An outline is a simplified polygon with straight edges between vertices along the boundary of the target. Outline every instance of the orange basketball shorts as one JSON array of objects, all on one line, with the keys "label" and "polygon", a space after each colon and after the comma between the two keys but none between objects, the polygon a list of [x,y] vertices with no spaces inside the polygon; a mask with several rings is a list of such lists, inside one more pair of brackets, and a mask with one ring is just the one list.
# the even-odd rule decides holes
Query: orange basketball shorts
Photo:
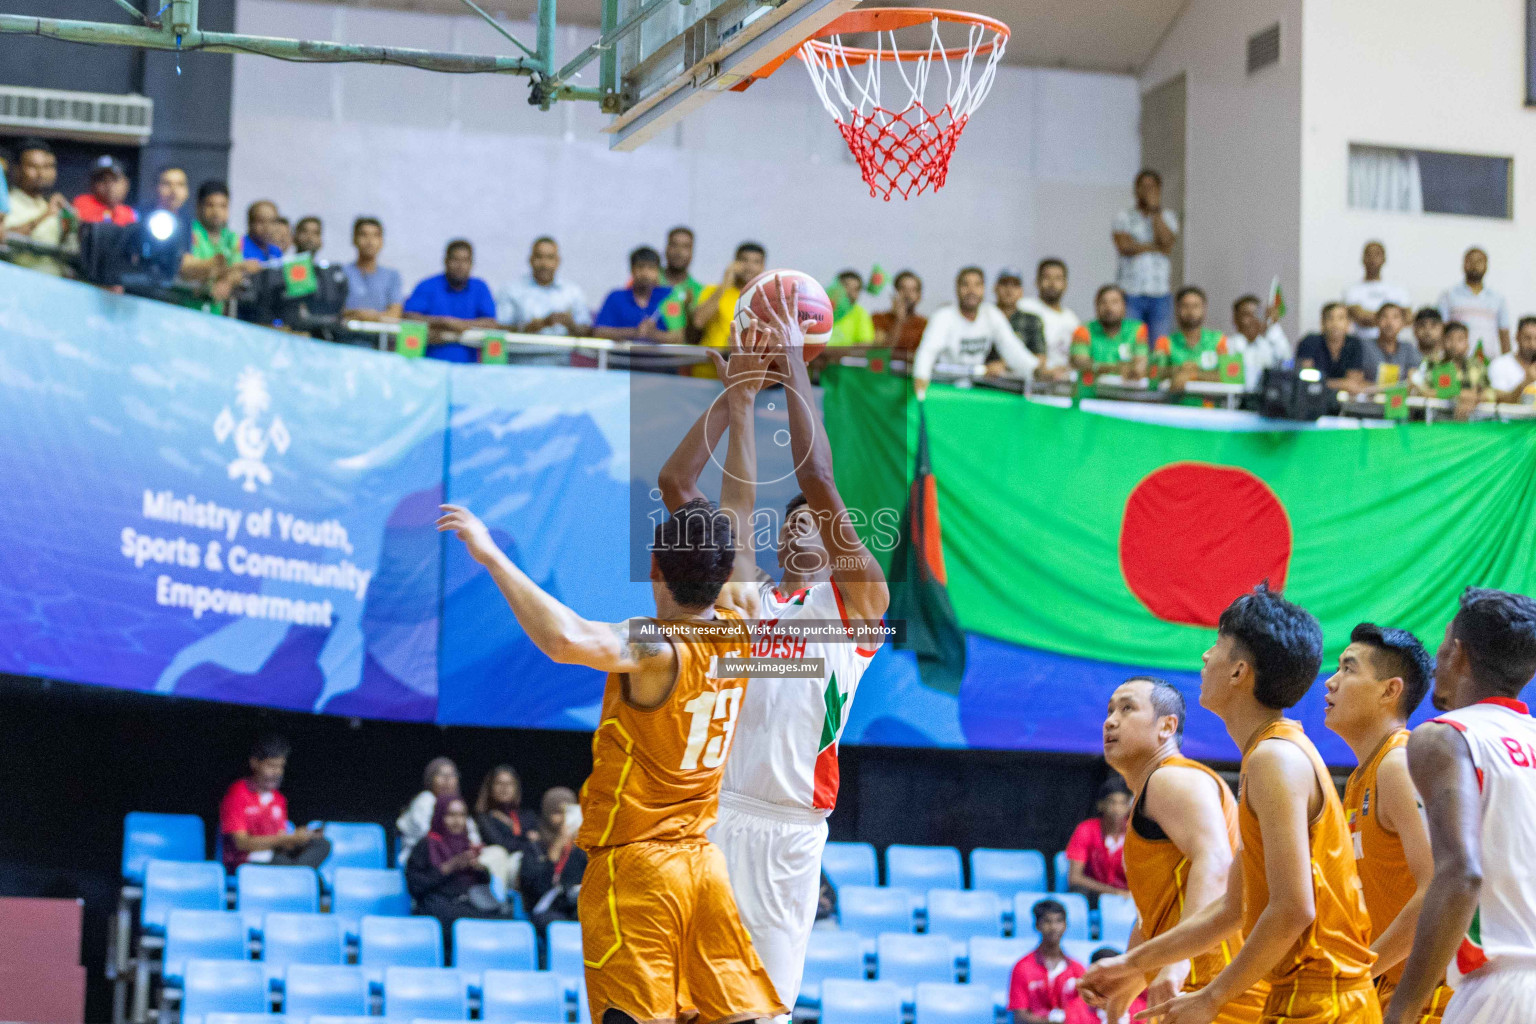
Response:
[{"label": "orange basketball shorts", "polygon": [[[1454,991],[1442,983],[1436,987],[1429,1002],[1420,1017],[1416,1018],[1414,1024],[1439,1024],[1449,1001]],[[1384,1012],[1390,1002],[1398,983],[1384,975],[1377,979],[1376,985],[1379,1002]]]},{"label": "orange basketball shorts", "polygon": [[640,1024],[680,1022],[723,1024],[786,1013],[738,915],[723,855],[716,846],[701,840],[692,843],[642,842],[592,850],[578,900],[588,998],[593,1024],[600,1024],[607,1009],[617,1009]]},{"label": "orange basketball shorts", "polygon": [[1269,989],[1267,982],[1260,982],[1241,995],[1222,1006],[1212,1024],[1258,1024],[1264,1017]]},{"label": "orange basketball shorts", "polygon": [[1382,1024],[1382,1012],[1375,987],[1366,979],[1337,984],[1323,983],[1281,984],[1272,989],[1260,1024]]}]

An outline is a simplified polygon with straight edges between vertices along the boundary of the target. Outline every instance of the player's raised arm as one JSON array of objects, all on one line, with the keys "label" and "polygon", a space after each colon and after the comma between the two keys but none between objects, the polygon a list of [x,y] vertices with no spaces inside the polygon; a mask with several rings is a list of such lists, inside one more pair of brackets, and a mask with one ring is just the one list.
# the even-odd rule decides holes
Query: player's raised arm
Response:
[{"label": "player's raised arm", "polygon": [[1414,783],[1425,802],[1434,863],[1433,880],[1423,901],[1413,942],[1401,980],[1384,1015],[1384,1024],[1402,1024],[1416,1019],[1442,977],[1468,929],[1478,903],[1482,879],[1482,840],[1479,783],[1469,746],[1452,725],[1430,721],[1414,730],[1407,746],[1408,766]]},{"label": "player's raised arm", "polygon": [[587,620],[543,590],[505,555],[492,539],[487,528],[477,516],[460,506],[445,504],[436,525],[439,532],[453,532],[465,544],[471,557],[488,569],[518,621],[535,645],[556,663],[581,665],[607,672],[660,672],[675,667],[676,655],[669,641],[632,636],[629,622],[609,623]]}]

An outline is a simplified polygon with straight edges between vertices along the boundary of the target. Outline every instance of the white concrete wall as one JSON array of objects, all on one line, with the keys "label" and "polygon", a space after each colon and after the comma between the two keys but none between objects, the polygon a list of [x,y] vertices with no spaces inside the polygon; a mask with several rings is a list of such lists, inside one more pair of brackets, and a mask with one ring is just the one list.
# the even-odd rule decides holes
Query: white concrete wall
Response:
[{"label": "white concrete wall", "polygon": [[[591,104],[563,104],[546,114],[527,105],[527,80],[500,76],[454,76],[371,66],[304,66],[238,55],[235,68],[231,187],[236,210],[257,198],[272,197],[291,219],[314,212],[326,220],[326,257],[350,260],[349,225],[358,213],[378,215],[387,229],[385,260],[411,281],[439,270],[443,244],[460,234],[476,241],[478,273],[496,284],[524,271],[530,240],[548,232],[563,243],[566,274],[583,286],[592,302],[627,277],[626,253],[640,243],[661,247],[666,228],[683,222],[697,229],[696,277],[717,280],[739,240],[761,239],[773,265],[798,267],[827,280],[842,266],[916,269],[927,281],[926,309],[951,299],[953,274],[963,264],[1031,266],[1044,255],[1062,256],[1072,269],[1070,302],[1089,311],[1094,288],[1114,275],[1109,220],[1125,202],[1137,160],[1138,92],[1130,76],[1007,68],[963,135],[944,190],[907,203],[872,199],[802,69],[794,65],[744,94],[726,94],[664,137],[632,154],[611,153],[599,129],[606,119]],[[273,0],[240,0],[239,32],[503,53],[511,48],[478,19]],[[593,36],[589,30],[566,28],[560,39],[566,55]],[[511,26],[522,39],[533,38],[527,25]]]},{"label": "white concrete wall", "polygon": [[[1536,111],[1524,108],[1526,16],[1524,0],[1480,0],[1466,8],[1454,8],[1436,0],[1353,0],[1306,4],[1302,212],[1302,299],[1310,327],[1322,302],[1336,297],[1360,275],[1359,255],[1366,240],[1382,239],[1389,254],[1383,277],[1407,287],[1416,305],[1431,304],[1442,290],[1460,280],[1463,250],[1476,243],[1490,252],[1489,286],[1507,295],[1513,315],[1536,311],[1536,247],[1530,243],[1536,226]],[[1347,161],[1350,142],[1513,157],[1513,220],[1355,210],[1347,206]]]},{"label": "white concrete wall", "polygon": [[[1297,321],[1295,296],[1300,275],[1302,0],[1190,0],[1159,44],[1139,77],[1141,92],[1148,92],[1182,73],[1187,79],[1186,175],[1184,221],[1185,281],[1203,287],[1210,299],[1210,326],[1231,329],[1230,302],[1247,291],[1263,296],[1273,277],[1278,274],[1292,312],[1284,326],[1293,333]],[[1281,61],[1250,77],[1246,72],[1246,39],[1277,21],[1281,24]]]}]

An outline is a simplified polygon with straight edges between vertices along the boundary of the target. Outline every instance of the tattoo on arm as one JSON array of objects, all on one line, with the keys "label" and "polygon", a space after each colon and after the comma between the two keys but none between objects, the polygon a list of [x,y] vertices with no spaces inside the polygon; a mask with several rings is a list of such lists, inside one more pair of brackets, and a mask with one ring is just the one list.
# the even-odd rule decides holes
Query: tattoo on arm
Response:
[{"label": "tattoo on arm", "polygon": [[630,622],[626,621],[610,625],[611,630],[623,649],[625,657],[637,664],[659,656],[665,651],[665,646],[661,641],[653,639],[637,639],[632,636]]}]

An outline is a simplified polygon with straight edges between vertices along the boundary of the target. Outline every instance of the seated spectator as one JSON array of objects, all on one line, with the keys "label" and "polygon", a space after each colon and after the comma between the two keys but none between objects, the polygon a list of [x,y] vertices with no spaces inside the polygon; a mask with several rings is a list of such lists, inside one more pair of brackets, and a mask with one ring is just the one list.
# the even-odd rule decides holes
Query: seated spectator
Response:
[{"label": "seated spectator", "polygon": [[1034,926],[1041,939],[1037,948],[1018,962],[1012,972],[1008,1004],[1013,1024],[1098,1024],[1098,1014],[1077,994],[1077,983],[1086,971],[1085,966],[1069,958],[1062,949],[1061,942],[1067,927],[1067,914],[1062,904],[1055,899],[1042,899],[1033,905]]},{"label": "seated spectator", "polygon": [[89,191],[76,197],[73,206],[82,223],[98,223],[109,222],[122,227],[138,221],[138,213],[117,197],[126,195],[128,181],[126,173],[121,164],[110,156],[103,156],[93,163],[89,179]]},{"label": "seated spectator", "polygon": [[828,346],[873,345],[875,334],[873,322],[869,311],[859,303],[864,285],[861,275],[851,269],[842,271],[838,276],[838,283],[845,301],[836,302],[833,328],[828,341]]},{"label": "seated spectator", "polygon": [[1470,332],[1466,325],[1455,320],[1444,324],[1442,350],[1439,360],[1433,364],[1427,362],[1422,366],[1423,373],[1416,382],[1420,393],[1430,397],[1441,397],[1441,378],[1448,379],[1450,387],[1456,390],[1454,416],[1458,420],[1467,420],[1480,400],[1493,397],[1492,391],[1485,393],[1487,382],[1487,369],[1481,360],[1470,356]]},{"label": "seated spectator", "polygon": [[370,216],[361,216],[354,221],[353,242],[357,255],[356,260],[344,268],[348,283],[347,318],[372,321],[399,319],[403,314],[403,290],[400,274],[396,269],[380,265],[378,260],[383,244],[383,229],[380,220]]},{"label": "seated spectator", "polygon": [[442,335],[477,328],[492,328],[497,326],[495,301],[486,282],[473,276],[473,247],[468,240],[456,239],[449,242],[445,250],[444,273],[427,278],[418,283],[404,304],[404,312],[412,315],[412,319],[424,320],[431,327],[427,357],[463,363],[477,361],[477,350],[456,340],[445,339]]},{"label": "seated spectator", "polygon": [[[1145,990],[1129,1003],[1122,1020],[1128,1018],[1134,1022],[1136,1015],[1148,1009],[1148,1000],[1147,995]],[[1121,955],[1122,951],[1109,946],[1104,946],[1095,950],[1090,957],[1090,965],[1099,961]],[[1101,1012],[1101,1016],[1107,1021],[1107,1016]]]},{"label": "seated spectator", "polygon": [[[51,147],[40,139],[27,139],[18,145],[14,187],[8,192],[9,210],[3,221],[5,233],[24,236],[34,242],[54,246],[63,245],[73,232],[73,221],[66,221],[64,213],[71,209],[65,197],[56,190],[57,162]],[[64,275],[64,263],[52,255],[18,251],[11,258],[17,265],[55,275]]]},{"label": "seated spectator", "polygon": [[419,913],[437,918],[442,925],[446,962],[452,962],[452,943],[453,921],[465,918],[492,919],[508,916],[511,908],[497,899],[490,885],[490,874],[478,863],[482,850],[477,838],[471,832],[471,823],[465,802],[456,792],[437,798],[427,833],[412,849],[404,868],[406,885]]},{"label": "seated spectator", "polygon": [[1497,402],[1531,404],[1536,401],[1536,316],[1524,316],[1518,322],[1515,341],[1515,350],[1502,356],[1490,363],[1487,372],[1488,384],[1496,393]]},{"label": "seated spectator", "polygon": [[1413,326],[1415,340],[1423,363],[1437,361],[1440,357],[1443,345],[1443,320],[1438,310],[1433,307],[1423,307],[1415,315]]},{"label": "seated spectator", "polygon": [[520,887],[525,910],[537,929],[542,933],[551,921],[577,921],[577,899],[587,861],[587,853],[575,847],[574,840],[582,819],[576,794],[568,788],[553,787],[542,798],[539,826],[523,860]]},{"label": "seated spectator", "polygon": [[1151,359],[1159,375],[1169,377],[1173,391],[1181,391],[1190,380],[1219,381],[1219,360],[1229,352],[1223,332],[1204,327],[1207,305],[1205,293],[1197,286],[1189,285],[1180,289],[1175,297],[1174,312],[1177,329],[1172,334],[1160,336],[1155,343]]},{"label": "seated spectator", "polygon": [[276,218],[273,236],[273,243],[283,256],[291,254],[294,250],[293,232],[292,227],[287,217],[280,215]]},{"label": "seated spectator", "polygon": [[1038,316],[1043,324],[1046,349],[1043,366],[1052,376],[1061,377],[1070,371],[1070,347],[1080,320],[1073,311],[1064,307],[1062,303],[1068,284],[1068,274],[1066,264],[1058,258],[1048,257],[1038,262],[1036,279],[1037,297],[1021,300],[1018,309]]},{"label": "seated spectator", "polygon": [[1044,323],[1039,315],[1020,308],[1024,290],[1020,273],[1012,268],[1003,268],[998,274],[994,284],[994,294],[998,308],[1008,320],[1015,333],[1032,353],[1043,360],[1047,356]]},{"label": "seated spectator", "polygon": [[582,289],[576,283],[557,277],[561,256],[557,241],[545,235],[533,241],[529,259],[530,272],[502,289],[498,301],[498,316],[501,321],[525,333],[556,335],[581,334],[591,323],[591,315]]},{"label": "seated spectator", "polygon": [[515,769],[508,765],[498,765],[483,778],[475,806],[476,820],[480,834],[487,846],[500,846],[511,852],[519,851],[530,837],[537,835],[538,815],[521,808],[521,781]]},{"label": "seated spectator", "polygon": [[1410,374],[1422,361],[1416,346],[1405,344],[1399,338],[1406,319],[1406,311],[1400,306],[1389,302],[1382,305],[1377,312],[1375,319],[1379,335],[1362,340],[1362,374],[1366,384],[1389,385],[1408,381]]},{"label": "seated spectator", "polygon": [[1226,336],[1228,351],[1243,356],[1245,386],[1250,392],[1259,390],[1265,369],[1282,367],[1291,357],[1290,344],[1272,306],[1266,311],[1257,295],[1248,294],[1241,297],[1233,304],[1233,316],[1236,332]]},{"label": "seated spectator", "polygon": [[659,321],[662,303],[669,296],[669,289],[660,285],[661,257],[653,248],[642,246],[632,251],[629,257],[631,280],[628,286],[610,291],[593,322],[593,333],[596,337],[617,340],[636,340],[657,343],[681,343],[682,333],[666,330]]},{"label": "seated spectator", "polygon": [[920,278],[911,270],[903,270],[894,277],[890,311],[871,315],[877,344],[889,346],[893,355],[909,355],[917,349],[928,320],[916,312],[922,297],[922,283]]},{"label": "seated spectator", "polygon": [[244,259],[259,262],[280,260],[285,252],[278,243],[280,236],[280,216],[276,205],[268,200],[258,200],[249,206],[247,212],[247,233],[241,243],[241,255]]},{"label": "seated spectator", "polygon": [[203,183],[199,188],[196,215],[191,228],[191,263],[183,266],[183,276],[206,282],[206,288],[190,298],[186,304],[217,314],[222,313],[231,290],[241,282],[246,274],[260,268],[259,262],[242,260],[239,237],[228,227],[229,195],[224,182],[212,180]]},{"label": "seated spectator", "polygon": [[1100,288],[1095,297],[1096,319],[1076,329],[1072,347],[1072,367],[1082,373],[1111,373],[1120,375],[1128,380],[1141,380],[1147,377],[1149,352],[1146,326],[1139,321],[1127,318],[1125,296],[1119,285],[1107,284]]},{"label": "seated spectator", "polygon": [[1096,806],[1097,817],[1085,820],[1076,827],[1066,849],[1069,866],[1069,889],[1095,897],[1102,894],[1129,895],[1123,861],[1125,830],[1131,808],[1131,795],[1123,780],[1116,774],[1100,785]]},{"label": "seated spectator", "polygon": [[956,281],[957,304],[939,308],[930,319],[913,359],[913,383],[918,399],[924,398],[935,366],[940,362],[966,368],[986,366],[990,355],[995,350],[1010,371],[1021,378],[1030,379],[1040,360],[1025,347],[999,309],[985,300],[985,275],[979,267],[965,267],[958,273]]},{"label": "seated spectator", "polygon": [[1311,368],[1320,371],[1329,389],[1334,391],[1343,390],[1358,393],[1365,388],[1363,347],[1358,339],[1348,333],[1349,323],[1348,311],[1341,302],[1329,302],[1324,305],[1322,312],[1322,333],[1306,335],[1299,344],[1296,353],[1297,368]]},{"label": "seated spectator", "polygon": [[250,775],[231,784],[220,805],[219,819],[224,865],[230,873],[246,862],[317,867],[330,855],[331,844],[318,829],[295,828],[289,819],[286,799],[280,791],[290,750],[288,742],[280,736],[266,736],[257,741],[249,756]]},{"label": "seated spectator", "polygon": [[[403,863],[414,847],[429,831],[438,800],[442,797],[460,794],[460,776],[455,763],[449,757],[441,756],[430,760],[423,774],[423,788],[397,819],[396,824],[400,839],[399,860]],[[473,842],[478,845],[482,840],[475,823],[472,819],[467,827]]]},{"label": "seated spectator", "polygon": [[675,321],[664,324],[668,330],[687,330],[690,315],[697,305],[704,286],[691,275],[690,269],[694,251],[695,237],[691,227],[679,226],[668,231],[664,253],[664,264],[661,279],[661,284],[671,290],[670,299],[677,304],[680,314]]},{"label": "seated spectator", "polygon": [[[719,284],[705,287],[700,294],[698,302],[690,316],[691,327],[699,334],[699,344],[724,350],[729,345],[730,329],[742,289],[752,280],[765,271],[766,251],[760,244],[748,241],[739,245]],[[715,372],[712,362],[694,364],[691,372],[693,376],[714,378]]]},{"label": "seated spectator", "polygon": [[144,210],[141,218],[147,221],[159,212],[169,214],[173,219],[170,236],[161,241],[155,249],[153,259],[156,272],[162,283],[167,283],[179,277],[189,281],[205,279],[209,276],[201,265],[191,255],[191,228],[185,207],[189,196],[188,180],[184,169],[174,166],[166,166],[157,175],[155,205]]},{"label": "seated spectator", "polygon": [[317,258],[323,244],[323,226],[320,217],[309,215],[300,219],[294,229],[293,236],[293,250],[295,254],[308,254]]},{"label": "seated spectator", "polygon": [[1483,282],[1488,269],[1488,255],[1481,247],[1471,247],[1464,254],[1464,281],[1442,292],[1438,302],[1439,311],[1446,322],[1457,321],[1467,325],[1470,338],[1469,358],[1491,360],[1511,349],[1509,333],[1511,322],[1507,303],[1502,294],[1486,287]]},{"label": "seated spectator", "polygon": [[[1364,279],[1351,285],[1344,291],[1343,300],[1348,309],[1354,335],[1364,341],[1378,337],[1377,316],[1382,306],[1389,303],[1405,308],[1410,300],[1406,289],[1381,280],[1381,270],[1387,260],[1384,245],[1374,240],[1366,243],[1362,253]],[[1367,373],[1367,380],[1374,379]]]}]

